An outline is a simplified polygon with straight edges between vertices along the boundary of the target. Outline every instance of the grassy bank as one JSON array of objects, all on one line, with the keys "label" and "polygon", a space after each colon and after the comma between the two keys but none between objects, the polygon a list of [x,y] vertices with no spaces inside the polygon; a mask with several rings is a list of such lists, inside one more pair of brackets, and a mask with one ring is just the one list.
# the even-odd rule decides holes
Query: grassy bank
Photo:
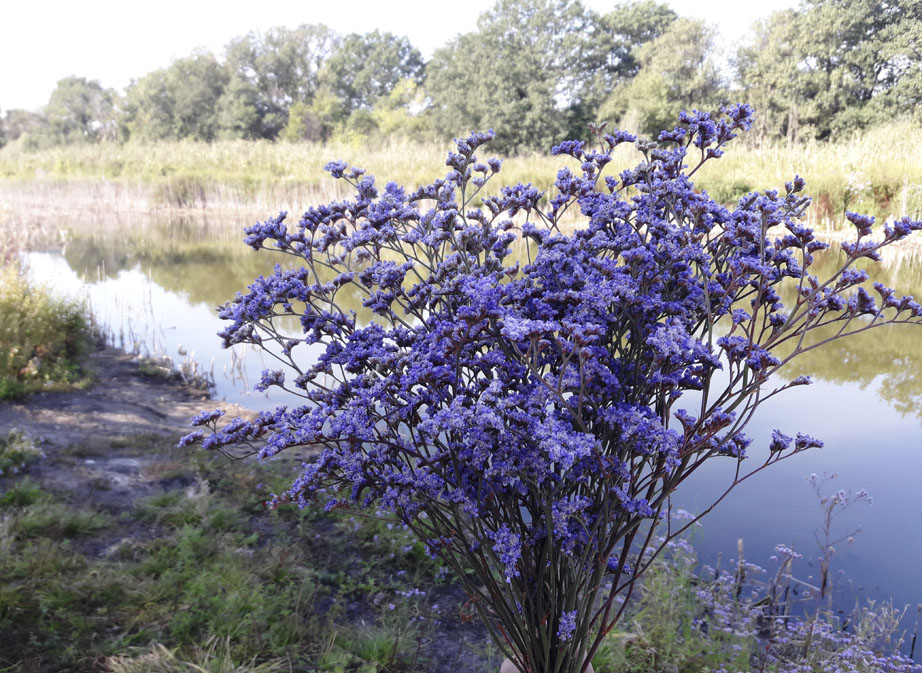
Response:
[{"label": "grassy bank", "polygon": [[[297,209],[344,194],[321,168],[330,159],[342,159],[363,167],[383,181],[393,180],[412,187],[431,180],[443,171],[447,146],[394,142],[369,146],[226,141],[212,143],[168,142],[150,145],[75,145],[28,153],[12,146],[0,150],[0,186],[9,211],[51,206],[55,200],[71,204],[97,192],[93,200],[99,208],[127,208],[134,202],[141,209],[242,209],[268,214],[279,208]],[[753,189],[780,188],[797,173],[806,178],[816,202],[811,215],[818,221],[837,221],[846,209],[865,211],[881,217],[906,214],[922,218],[922,164],[912,158],[922,156],[922,128],[895,123],[837,143],[809,143],[797,146],[732,147],[725,157],[708,165],[696,176],[698,184],[726,203]],[[535,155],[508,159],[503,166],[503,183],[530,182],[547,189],[564,159]],[[617,171],[637,161],[628,147],[615,156]]]},{"label": "grassy bank", "polygon": [[[46,457],[22,447],[28,440],[16,434],[0,439],[0,457],[16,449],[27,474],[0,480],[0,671],[146,673],[273,673],[285,671],[328,673],[409,673],[446,667],[472,672],[497,670],[497,654],[476,626],[460,624],[464,596],[401,528],[362,512],[303,510],[288,505],[269,511],[262,501],[287,485],[297,461],[279,460],[262,465],[177,449],[168,437],[141,436],[80,443]],[[918,673],[922,669],[892,655],[899,646],[901,612],[884,604],[858,610],[844,620],[828,611],[802,613],[803,592],[810,584],[794,580],[797,554],[783,547],[768,571],[745,561],[696,571],[693,551],[682,541],[650,572],[618,630],[612,634],[593,661],[597,673],[814,672],[837,670],[859,673]],[[74,472],[83,462],[103,462],[117,457],[124,462],[132,456],[149,461],[142,474],[153,489],[134,496],[117,495],[110,483],[98,480],[71,493],[43,487],[29,471]]]},{"label": "grassy bank", "polygon": [[0,270],[0,400],[19,397],[38,390],[60,389],[87,382],[87,374],[82,368],[85,354],[92,340],[87,309],[81,303],[56,298],[48,291],[29,282],[16,262],[10,258]]},{"label": "grassy bank", "polygon": [[284,487],[294,465],[279,462],[273,471],[175,449],[175,439],[143,436],[74,445],[47,458],[56,473],[78,470],[82,462],[157,458],[144,471],[144,478],[159,488],[140,497],[115,494],[111,483],[98,481],[74,492],[48,490],[27,475],[0,481],[0,671],[49,672],[111,671],[121,673],[272,673],[276,671],[412,671],[431,655],[433,623],[441,617],[436,601],[448,591],[435,563],[401,531],[377,520],[283,507],[270,512],[261,504],[271,491]]}]

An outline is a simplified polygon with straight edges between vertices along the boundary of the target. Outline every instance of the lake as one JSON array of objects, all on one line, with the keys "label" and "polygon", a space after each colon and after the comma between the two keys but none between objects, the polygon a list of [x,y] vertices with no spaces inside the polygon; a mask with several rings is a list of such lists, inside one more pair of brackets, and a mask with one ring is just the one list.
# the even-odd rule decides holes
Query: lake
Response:
[{"label": "lake", "polygon": [[[849,582],[839,603],[848,609],[855,596],[892,597],[899,607],[922,600],[922,328],[902,326],[875,330],[804,355],[785,376],[814,375],[816,384],[791,390],[767,402],[746,431],[755,441],[749,453],[760,456],[774,427],[790,435],[800,431],[825,440],[825,447],[786,460],[741,485],[707,517],[693,539],[701,561],[713,564],[721,554],[725,564],[737,555],[737,538],[744,539],[747,560],[774,571],[778,565],[768,560],[776,543],[786,544],[804,555],[794,573],[803,580],[815,581],[818,550],[813,534],[822,524],[821,506],[805,479],[808,474],[838,473],[826,491],[866,489],[874,498],[873,506],[858,502],[834,522],[834,532],[844,534],[861,527],[853,542],[838,544],[832,563],[833,576],[842,570]],[[255,252],[242,243],[242,228],[251,221],[237,215],[237,222],[210,223],[194,220],[85,221],[61,224],[63,245],[44,251],[24,254],[33,277],[65,292],[87,298],[99,320],[125,348],[168,354],[177,362],[190,357],[215,374],[216,396],[257,410],[287,403],[283,396],[249,391],[263,368],[274,366],[257,351],[240,345],[229,351],[222,350],[216,334],[223,326],[214,309],[282,260],[280,256]],[[700,512],[732,475],[733,464],[714,461],[679,493],[674,505]],[[900,291],[922,296],[922,260],[909,251],[886,258],[882,281]],[[822,265],[834,265],[833,254]],[[362,312],[357,297],[353,309]]]}]

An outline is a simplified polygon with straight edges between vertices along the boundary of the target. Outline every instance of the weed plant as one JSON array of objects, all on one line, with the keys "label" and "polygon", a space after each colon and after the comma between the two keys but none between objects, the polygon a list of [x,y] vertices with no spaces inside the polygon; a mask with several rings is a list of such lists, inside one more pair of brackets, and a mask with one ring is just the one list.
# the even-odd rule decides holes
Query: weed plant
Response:
[{"label": "weed plant", "polygon": [[[15,429],[11,429],[5,438],[0,438],[0,477],[18,474],[27,464],[39,459],[42,455],[41,451],[37,448],[32,440],[21,432]],[[1,497],[0,502],[4,502]]]},{"label": "weed plant", "polygon": [[65,386],[86,380],[86,373],[82,367],[82,360],[92,341],[86,309],[81,303],[57,298],[48,291],[29,282],[18,264],[9,264],[0,270],[0,400],[19,397],[34,391]]}]

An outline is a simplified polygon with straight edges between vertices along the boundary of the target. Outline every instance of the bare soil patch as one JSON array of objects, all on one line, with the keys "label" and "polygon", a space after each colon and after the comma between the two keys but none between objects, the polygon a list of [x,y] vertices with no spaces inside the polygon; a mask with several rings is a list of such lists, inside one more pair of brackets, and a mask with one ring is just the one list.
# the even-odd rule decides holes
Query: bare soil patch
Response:
[{"label": "bare soil patch", "polygon": [[[0,402],[0,438],[15,428],[31,438],[45,456],[27,465],[26,475],[73,509],[89,510],[106,516],[104,530],[71,540],[75,552],[103,563],[115,563],[175,534],[175,529],[154,517],[137,516],[138,510],[150,506],[151,499],[183,494],[192,499],[203,484],[192,463],[194,449],[176,449],[179,438],[190,430],[189,420],[202,409],[223,408],[227,418],[253,416],[253,412],[237,405],[213,400],[202,390],[189,387],[174,379],[144,375],[134,357],[109,347],[92,353],[89,363],[97,379],[91,387],[80,390],[38,393],[17,402]],[[477,624],[462,623],[458,610],[466,598],[458,585],[443,583],[427,588],[428,602],[442,604],[439,617],[420,640],[406,646],[424,660],[441,667],[471,670],[495,669],[498,664],[490,658],[485,630]],[[333,565],[345,575],[338,580],[357,586],[341,607],[341,619],[357,632],[375,621],[381,604],[397,600],[381,578],[365,576],[382,559],[365,559],[357,547],[346,552],[338,542],[315,540],[339,554]],[[246,528],[260,538],[246,553],[257,553],[278,534],[278,529],[250,505],[241,503]],[[262,486],[258,470],[235,486],[243,491],[252,490],[251,501]],[[333,522],[314,522],[317,536],[327,527],[331,536],[343,535]],[[278,456],[294,472],[306,455]],[[289,516],[286,532],[295,540],[300,524]],[[11,486],[19,476],[0,477],[0,495]],[[44,671],[47,667],[36,659],[34,671]],[[315,573],[330,574],[333,570],[317,567]],[[366,585],[377,588],[365,594],[359,587]],[[219,483],[210,484],[219,493],[226,487]],[[322,600],[312,607],[323,613]],[[86,669],[98,671],[98,660]]]}]

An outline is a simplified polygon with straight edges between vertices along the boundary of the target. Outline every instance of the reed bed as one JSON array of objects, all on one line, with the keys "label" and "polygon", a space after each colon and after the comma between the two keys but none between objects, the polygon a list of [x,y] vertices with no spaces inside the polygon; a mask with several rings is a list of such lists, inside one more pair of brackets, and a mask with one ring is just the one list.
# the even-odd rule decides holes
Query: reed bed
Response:
[{"label": "reed bed", "polygon": [[[346,196],[345,184],[331,179],[322,169],[327,160],[340,159],[365,168],[382,183],[392,180],[411,189],[438,176],[449,144],[401,142],[302,144],[243,141],[223,141],[210,144],[182,141],[178,142],[78,145],[59,147],[29,153],[14,145],[0,150],[0,221],[33,222],[39,218],[79,212],[243,214],[264,217],[280,210],[299,212],[309,205]],[[780,144],[732,147],[720,161],[708,163],[696,176],[697,185],[722,202],[730,203],[753,189],[780,188],[797,173],[804,177],[816,202],[810,212],[811,224],[831,230],[840,226],[845,210],[857,210],[885,218],[904,214],[922,218],[922,127],[896,122],[836,143],[806,143],[792,147]],[[543,189],[549,188],[565,158],[536,154],[505,159],[502,183],[529,182]],[[616,172],[637,162],[630,147],[622,147],[613,159]]]}]

